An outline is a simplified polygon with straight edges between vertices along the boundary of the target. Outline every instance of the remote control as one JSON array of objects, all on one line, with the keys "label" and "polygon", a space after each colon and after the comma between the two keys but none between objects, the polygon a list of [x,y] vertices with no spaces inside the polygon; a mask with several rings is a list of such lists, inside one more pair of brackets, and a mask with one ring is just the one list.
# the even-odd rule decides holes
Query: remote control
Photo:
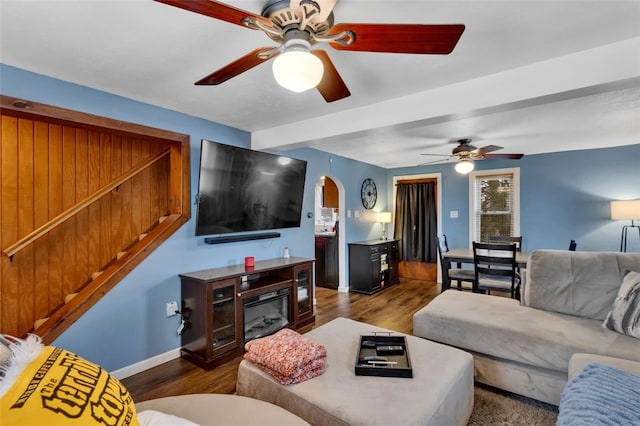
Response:
[{"label": "remote control", "polygon": [[359,359],[357,363],[366,365],[370,364],[374,364],[378,362],[388,362],[388,359],[384,357],[380,356],[377,356],[372,355],[368,356],[365,356]]},{"label": "remote control", "polygon": [[399,345],[386,345],[384,346],[377,346],[376,349],[376,354],[381,355],[400,355],[404,354],[404,347]]}]

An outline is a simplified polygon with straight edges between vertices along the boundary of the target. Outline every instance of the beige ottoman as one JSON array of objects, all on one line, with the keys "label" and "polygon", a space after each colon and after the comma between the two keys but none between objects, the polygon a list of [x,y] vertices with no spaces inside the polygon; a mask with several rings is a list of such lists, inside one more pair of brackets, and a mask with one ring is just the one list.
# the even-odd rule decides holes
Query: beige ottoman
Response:
[{"label": "beige ottoman", "polygon": [[466,425],[473,408],[473,360],[471,355],[463,351],[413,336],[406,336],[413,372],[413,378],[400,378],[355,376],[354,365],[360,335],[389,330],[342,318],[338,318],[305,334],[327,348],[327,367],[325,373],[320,376],[299,384],[284,386],[246,360],[242,361],[238,369],[237,393],[279,405],[314,425],[444,425],[449,426]]}]

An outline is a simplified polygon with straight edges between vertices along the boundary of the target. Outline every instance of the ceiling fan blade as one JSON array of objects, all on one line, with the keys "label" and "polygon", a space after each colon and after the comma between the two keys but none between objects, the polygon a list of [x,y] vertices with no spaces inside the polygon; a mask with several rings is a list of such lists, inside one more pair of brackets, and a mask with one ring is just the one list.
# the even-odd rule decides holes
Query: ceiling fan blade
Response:
[{"label": "ceiling fan blade", "polygon": [[482,156],[482,158],[487,159],[518,159],[522,158],[525,154],[486,154]]},{"label": "ceiling fan blade", "polygon": [[449,161],[449,158],[445,158],[447,159],[442,159],[429,162],[421,163],[416,166],[422,166],[434,164],[441,163],[447,161]]},{"label": "ceiling fan blade", "polygon": [[310,52],[317,57],[323,62],[324,68],[323,76],[321,81],[316,88],[327,102],[331,102],[345,98],[350,96],[350,92],[328,55],[324,50],[317,49]]},{"label": "ceiling fan blade", "polygon": [[420,153],[420,155],[427,156],[437,156],[450,158],[454,158],[456,156],[451,155],[441,154],[434,154],[424,153]]},{"label": "ceiling fan blade", "polygon": [[477,150],[477,154],[480,156],[484,155],[484,154],[502,149],[504,148],[499,146],[493,145],[487,145],[489,146],[482,147]]},{"label": "ceiling fan blade", "polygon": [[259,29],[248,26],[243,23],[243,19],[248,18],[258,21],[269,27],[273,26],[270,20],[262,16],[251,13],[217,1],[211,0],[155,0],[155,1],[214,18],[244,27],[254,29]]},{"label": "ceiling fan blade", "polygon": [[334,48],[340,50],[397,53],[424,54],[449,54],[455,47],[465,28],[463,24],[437,25],[407,24],[377,24],[355,23],[341,23],[333,26],[329,32],[332,36],[344,31],[351,31],[355,36],[354,42],[346,46],[335,42],[329,44]]},{"label": "ceiling fan blade", "polygon": [[315,0],[320,6],[320,13],[312,20],[315,22],[323,22],[328,18],[336,4],[337,0]]},{"label": "ceiling fan blade", "polygon": [[[264,62],[278,55],[280,52],[271,47],[263,47],[255,50],[234,61],[196,82],[195,85],[218,85]],[[274,52],[270,55],[258,55],[261,53],[266,53],[270,51]]]},{"label": "ceiling fan blade", "polygon": [[[322,22],[326,20],[331,13],[335,5],[337,0],[316,0],[312,2],[316,4],[319,11],[316,15],[312,16],[310,20],[312,22]],[[290,0],[289,8],[299,17],[303,16],[302,15],[302,6],[303,0]],[[306,0],[308,4],[312,1],[307,0]]]}]

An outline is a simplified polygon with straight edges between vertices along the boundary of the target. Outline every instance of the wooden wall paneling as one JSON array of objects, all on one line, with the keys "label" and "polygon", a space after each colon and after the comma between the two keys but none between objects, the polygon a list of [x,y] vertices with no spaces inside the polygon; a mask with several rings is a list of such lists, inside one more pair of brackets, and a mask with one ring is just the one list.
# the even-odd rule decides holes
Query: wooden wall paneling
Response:
[{"label": "wooden wall paneling", "polygon": [[[183,194],[183,189],[182,187],[183,183],[179,171],[180,167],[182,167],[181,161],[181,153],[180,146],[174,143],[171,147],[169,170],[169,174],[166,178],[170,181],[166,185],[168,192],[168,202],[167,209],[170,214],[179,214],[183,212],[182,198]],[[190,194],[187,194],[187,206],[190,207]]]},{"label": "wooden wall paneling", "polygon": [[[149,168],[141,173],[142,179],[142,183],[139,203],[141,204],[142,222],[144,231],[146,232],[151,228],[154,223],[154,220],[151,216],[151,210],[150,205],[151,199],[150,195],[151,187],[151,173]],[[144,140],[142,146],[142,156],[141,160],[144,160],[150,157],[152,152],[149,141]]]},{"label": "wooden wall paneling", "polygon": [[[121,216],[122,206],[122,199],[120,191],[121,186],[111,192],[112,198],[112,202],[110,206],[111,224],[111,229],[110,234],[113,241],[112,253],[118,253],[123,249],[122,220]],[[111,166],[111,175],[109,182],[113,181],[121,176],[122,160],[122,143],[120,135],[112,135],[111,140],[111,156],[108,160]]]},{"label": "wooden wall paneling", "polygon": [[[35,207],[34,214],[34,228],[40,227],[48,221],[49,217],[48,199],[49,183],[49,127],[47,123],[36,121],[34,125],[34,203]],[[49,291],[48,287],[49,267],[49,234],[41,237],[34,242],[34,257],[35,261],[34,270],[35,281],[34,286],[34,319],[40,319],[46,317],[49,311]]]},{"label": "wooden wall paneling", "polygon": [[[30,233],[34,228],[34,120],[18,119],[18,202],[16,206],[18,213],[18,237],[20,238]],[[18,280],[19,284],[18,303],[19,307],[18,322],[21,328],[26,324],[32,324],[34,320],[34,253],[33,244],[22,251],[20,258],[15,262],[18,269]]]},{"label": "wooden wall paneling", "polygon": [[[76,292],[81,286],[87,282],[92,273],[89,266],[89,253],[91,249],[89,242],[90,221],[88,207],[76,213],[76,228],[75,232],[76,250],[76,280],[74,284],[73,292]],[[76,202],[86,199],[90,195],[88,179],[89,173],[89,161],[88,157],[89,151],[88,142],[89,144],[88,133],[86,129],[77,129],[76,134]]]},{"label": "wooden wall paneling", "polygon": [[[100,250],[100,264],[104,266],[108,265],[112,259],[113,255],[112,249],[113,245],[110,236],[111,223],[110,222],[110,208],[112,193],[101,198],[100,203],[100,221],[99,225],[101,230],[99,250]],[[105,186],[109,181],[111,174],[110,165],[104,160],[111,157],[111,140],[108,134],[101,133],[100,144],[100,187]]]},{"label": "wooden wall paneling", "polygon": [[[123,241],[127,247],[137,238],[137,232],[133,228],[131,221],[132,207],[131,181],[130,180],[121,185],[120,190],[120,196],[122,200],[122,209],[120,213],[121,217],[121,223],[123,226]],[[122,167],[122,175],[132,169],[132,142],[130,137],[122,137],[122,157],[121,161]]]},{"label": "wooden wall paneling", "polygon": [[[101,243],[100,239],[101,233],[100,219],[101,219],[100,209],[102,200],[99,200],[92,203],[88,208],[88,213],[90,218],[89,237],[89,243],[90,249],[88,253],[88,259],[90,274],[98,273],[102,270],[101,255]],[[96,131],[90,131],[88,136],[89,140],[88,153],[89,166],[88,171],[88,187],[89,193],[94,193],[100,189],[100,146],[100,134]]]},{"label": "wooden wall paneling", "polygon": [[[133,227],[139,235],[140,234],[146,231],[142,225],[142,207],[140,201],[142,188],[142,178],[140,174],[138,174],[131,179],[132,195],[133,204],[132,207],[132,215],[131,222]],[[142,143],[140,139],[134,138],[131,145],[131,149],[132,165],[135,166],[141,163],[142,159],[142,151],[141,149]]]},{"label": "wooden wall paneling", "polygon": [[[63,183],[62,199],[63,211],[73,207],[77,201],[76,194],[76,129],[68,126],[63,126],[63,175],[62,179]],[[63,299],[71,293],[75,292],[75,284],[78,280],[78,275],[76,269],[77,246],[76,245],[76,227],[77,217],[73,216],[62,224],[64,247],[62,259],[64,263],[63,271],[62,294]]]},{"label": "wooden wall paneling", "polygon": [[[160,168],[165,162],[161,160],[153,165],[150,169],[150,192],[149,197],[150,219],[152,222],[160,217],[160,209],[158,205],[160,201],[159,186],[160,188],[160,178],[161,172]],[[152,152],[156,150],[153,148]],[[160,144],[153,144],[156,145],[162,145]]]},{"label": "wooden wall paneling", "polygon": [[[50,124],[49,130],[49,220],[53,219],[63,211],[62,198],[63,185],[62,176],[63,159],[62,126],[54,124]],[[49,234],[49,309],[52,310],[62,303],[64,297],[63,290],[63,230],[61,225],[52,229]]]},{"label": "wooden wall paneling", "polygon": [[[2,139],[0,148],[1,152],[2,170],[1,169],[2,190],[0,194],[2,213],[2,245],[5,246],[12,243],[18,239],[18,175],[16,166],[18,159],[18,119],[11,117],[2,117]],[[2,298],[9,303],[3,303],[1,312],[3,333],[18,335],[19,330],[18,323],[18,271],[16,265],[3,256],[2,261],[2,279],[0,283],[2,290]]]}]

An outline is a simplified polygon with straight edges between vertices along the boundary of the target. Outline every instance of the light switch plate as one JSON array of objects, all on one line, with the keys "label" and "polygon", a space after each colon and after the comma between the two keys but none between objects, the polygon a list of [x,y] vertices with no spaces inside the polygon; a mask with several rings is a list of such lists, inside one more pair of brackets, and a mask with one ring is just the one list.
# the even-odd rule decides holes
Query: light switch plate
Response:
[{"label": "light switch plate", "polygon": [[458,218],[458,212],[457,210],[454,210],[450,211],[450,218]]}]

